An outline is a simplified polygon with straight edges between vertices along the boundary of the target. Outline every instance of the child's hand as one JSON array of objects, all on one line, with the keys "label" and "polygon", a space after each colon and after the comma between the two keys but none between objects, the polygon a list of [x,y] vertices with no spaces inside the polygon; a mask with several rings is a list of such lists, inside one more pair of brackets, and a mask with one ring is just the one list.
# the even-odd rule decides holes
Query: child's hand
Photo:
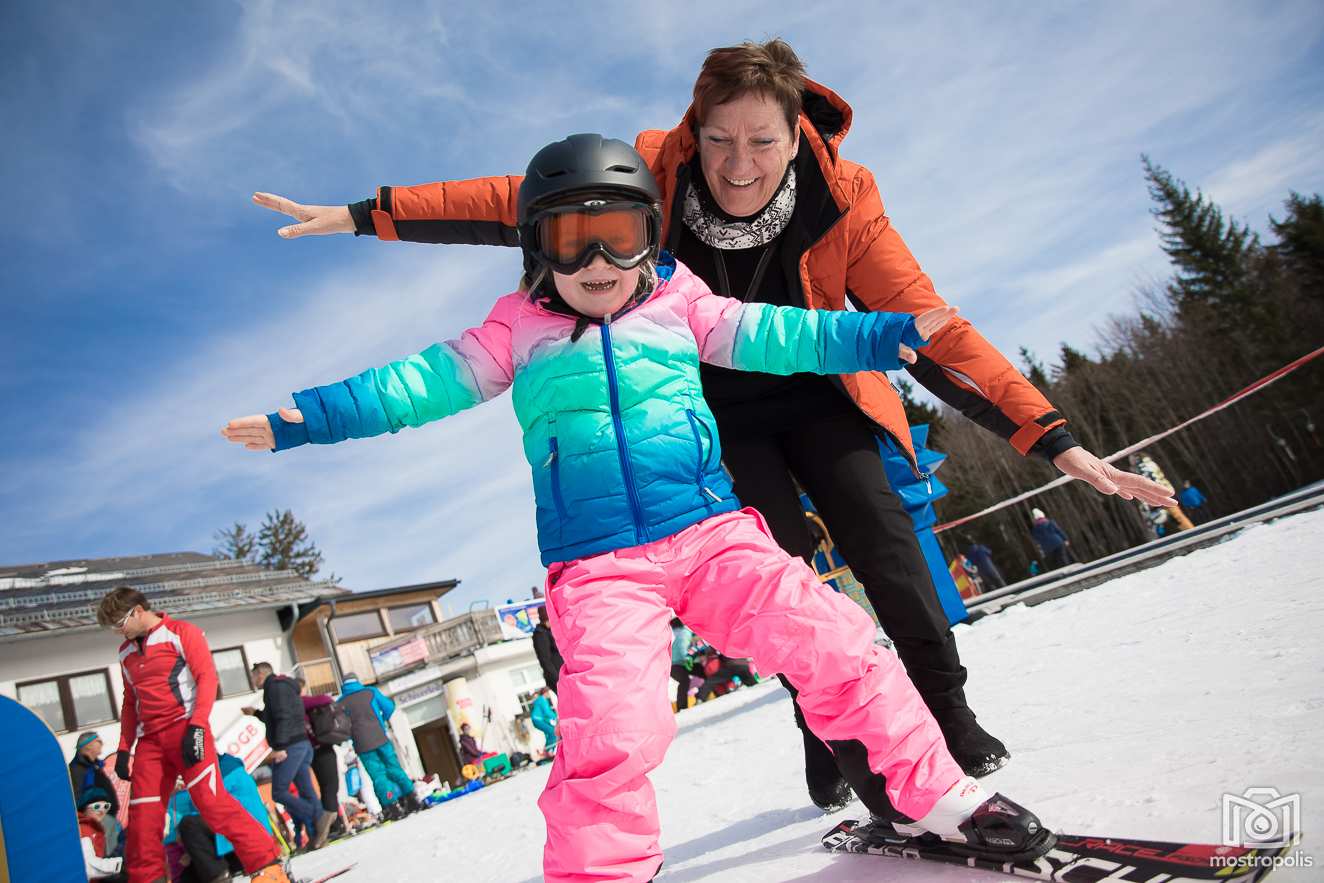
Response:
[{"label": "child's hand", "polygon": [[274,194],[258,192],[251,197],[254,203],[269,209],[290,216],[301,223],[280,228],[277,232],[283,238],[296,238],[307,235],[326,235],[340,233],[353,233],[356,228],[348,207],[344,205],[334,206],[304,205]]},{"label": "child's hand", "polygon": [[[252,415],[231,420],[221,430],[221,434],[229,441],[244,445],[247,450],[272,450],[275,446],[275,439],[270,422],[265,415]],[[282,419],[291,423],[303,423],[301,411],[293,408],[281,408],[277,411]]]},{"label": "child's hand", "polygon": [[[934,334],[948,323],[959,311],[959,307],[953,306],[944,306],[928,310],[916,317],[916,330],[925,341],[931,339]],[[917,356],[914,350],[904,344],[899,347],[899,358],[909,364],[916,364]]]}]

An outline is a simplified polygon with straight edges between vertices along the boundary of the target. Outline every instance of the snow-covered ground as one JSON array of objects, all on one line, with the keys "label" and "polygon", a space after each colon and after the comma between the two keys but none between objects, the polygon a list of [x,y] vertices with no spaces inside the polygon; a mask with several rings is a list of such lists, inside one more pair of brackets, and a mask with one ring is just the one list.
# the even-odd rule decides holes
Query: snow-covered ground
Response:
[{"label": "snow-covered ground", "polygon": [[[1271,880],[1324,881],[1324,529],[1324,511],[1317,510],[1246,530],[1222,544],[1035,608],[1015,607],[958,631],[963,659],[970,670],[969,699],[986,727],[1007,742],[1014,759],[984,783],[1035,809],[1048,824],[1063,830],[1177,840],[1220,841],[1220,796],[1259,785],[1301,795],[1302,852],[1314,856],[1314,868],[1279,868]],[[681,714],[679,735],[654,778],[663,819],[664,881],[977,881],[999,880],[997,874],[872,857],[827,854],[818,840],[835,821],[864,813],[859,803],[829,818],[810,805],[803,786],[800,743],[786,692],[773,680]],[[294,861],[297,875],[311,878],[357,861],[343,883],[411,881],[538,881],[544,826],[534,803],[549,773],[544,767]]]}]

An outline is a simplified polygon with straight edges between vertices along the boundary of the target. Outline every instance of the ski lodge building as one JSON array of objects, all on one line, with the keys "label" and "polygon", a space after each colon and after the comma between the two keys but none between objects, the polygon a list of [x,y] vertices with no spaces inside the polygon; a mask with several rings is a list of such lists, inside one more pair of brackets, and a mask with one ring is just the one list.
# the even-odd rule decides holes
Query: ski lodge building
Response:
[{"label": "ski lodge building", "polygon": [[123,689],[117,655],[119,636],[96,625],[95,606],[116,585],[131,585],[146,594],[155,610],[192,621],[205,631],[219,677],[219,694],[210,718],[219,749],[242,756],[251,769],[267,753],[261,722],[242,716],[241,707],[262,703],[249,684],[247,671],[256,662],[269,662],[279,673],[303,673],[313,693],[338,693],[344,673],[352,672],[394,698],[398,709],[391,722],[406,769],[415,775],[436,773],[457,783],[459,722],[470,722],[480,743],[491,750],[531,752],[543,744],[526,721],[529,703],[543,681],[529,636],[537,602],[477,610],[447,620],[440,599],[460,583],[454,580],[359,592],[250,563],[188,552],[0,566],[0,692],[37,712],[53,729],[67,758],[72,757],[78,733],[96,729],[108,755],[117,747]]}]

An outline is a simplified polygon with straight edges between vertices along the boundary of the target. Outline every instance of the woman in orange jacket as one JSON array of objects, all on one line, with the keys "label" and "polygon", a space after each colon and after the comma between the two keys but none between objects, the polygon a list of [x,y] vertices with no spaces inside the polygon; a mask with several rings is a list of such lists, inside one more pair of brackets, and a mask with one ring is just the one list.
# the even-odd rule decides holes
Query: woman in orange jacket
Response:
[{"label": "woman in orange jacket", "polygon": [[[694,102],[679,125],[669,131],[643,131],[634,142],[662,187],[664,245],[720,295],[803,308],[920,312],[945,305],[884,212],[879,191],[869,170],[838,155],[853,113],[839,95],[805,77],[803,65],[786,42],[775,40],[710,51],[694,87]],[[738,498],[762,512],[781,547],[809,561],[815,548],[802,514],[795,481],[809,493],[939,725],[957,762],[971,775],[982,776],[1002,766],[1010,756],[1003,743],[980,728],[963,695],[966,675],[910,523],[884,477],[878,439],[904,453],[918,472],[902,403],[884,373],[777,376],[737,372],[703,365],[703,393],[715,414]],[[1009,442],[1021,455],[1037,454],[1104,493],[1171,504],[1166,489],[1104,463],[1078,445],[1064,427],[1066,420],[972,325],[958,318],[948,323],[908,370],[931,392]],[[374,198],[348,206],[309,206],[261,192],[253,200],[301,222],[279,230],[283,237],[349,232],[391,240],[519,246],[516,212],[520,176],[503,176],[405,187],[382,187]],[[831,810],[850,800],[848,782],[876,815],[890,814],[882,779],[870,772],[857,745],[824,745],[809,731],[797,705],[796,720],[804,737],[809,795],[818,806]]]}]

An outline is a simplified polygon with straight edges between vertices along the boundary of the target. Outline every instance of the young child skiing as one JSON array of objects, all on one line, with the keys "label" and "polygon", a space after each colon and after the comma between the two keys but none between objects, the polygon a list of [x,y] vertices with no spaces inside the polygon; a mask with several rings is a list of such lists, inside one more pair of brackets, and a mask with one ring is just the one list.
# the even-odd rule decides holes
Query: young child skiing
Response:
[{"label": "young child skiing", "polygon": [[642,158],[626,143],[577,134],[537,152],[521,185],[517,210],[526,271],[522,290],[500,298],[481,327],[381,369],[294,394],[295,408],[230,421],[221,433],[252,450],[283,450],[305,443],[330,443],[423,425],[495,397],[510,386],[533,478],[539,546],[547,575],[547,606],[564,665],[558,688],[560,745],[540,806],[548,825],[543,867],[547,881],[650,880],[662,865],[656,804],[647,774],[659,764],[677,728],[668,702],[670,621],[676,615],[729,657],[752,657],[761,672],[782,672],[796,688],[808,725],[835,749],[866,752],[870,768],[886,778],[888,797],[915,824],[906,831],[936,834],[972,855],[1010,861],[1041,855],[1054,840],[1031,813],[999,796],[991,797],[952,760],[936,724],[895,656],[873,645],[874,623],[854,602],[822,586],[807,565],[778,548],[757,511],[742,509],[720,464],[721,446],[699,380],[699,360],[748,371],[842,373],[895,368],[956,312],[947,306],[914,318],[906,314],[812,311],[722,298],[659,250],[659,189]]}]

